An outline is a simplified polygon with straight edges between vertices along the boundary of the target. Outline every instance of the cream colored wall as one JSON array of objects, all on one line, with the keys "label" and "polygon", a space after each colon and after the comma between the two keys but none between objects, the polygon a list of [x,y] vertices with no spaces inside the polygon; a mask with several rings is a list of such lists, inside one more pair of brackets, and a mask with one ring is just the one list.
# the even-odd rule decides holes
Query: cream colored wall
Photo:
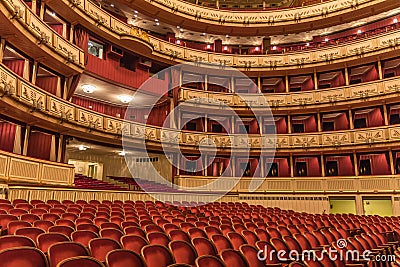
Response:
[{"label": "cream colored wall", "polygon": [[[107,176],[132,177],[127,165],[123,156],[115,155],[103,154],[105,155],[91,153],[89,149],[85,151],[74,152],[67,151],[66,155],[66,159],[69,161],[81,161],[93,163],[99,163],[103,169],[102,180]],[[153,154],[149,153],[149,157],[157,157],[159,158],[158,162],[135,162],[131,163],[135,166],[135,173],[133,173],[133,176],[138,177],[147,177],[151,166],[153,164],[155,169],[165,177],[168,181],[172,181],[172,167],[165,155]],[[83,166],[79,165],[83,168],[84,175],[88,173],[87,166]]]},{"label": "cream colored wall", "polygon": [[77,160],[70,159],[69,161],[68,159],[68,164],[71,164],[75,166],[75,173],[77,174],[81,174],[86,176],[90,176],[89,173],[89,166],[91,165],[95,165],[97,166],[97,170],[96,174],[93,178],[100,180],[104,179],[103,178],[103,163],[92,162]]},{"label": "cream colored wall", "polygon": [[364,214],[367,215],[375,215],[388,216],[392,216],[393,214],[392,200],[390,199],[372,199],[364,198],[363,200]]},{"label": "cream colored wall", "polygon": [[330,213],[334,214],[338,213],[343,214],[341,213],[352,214],[356,214],[356,200],[354,199],[330,199],[330,203],[331,207],[330,209]]}]

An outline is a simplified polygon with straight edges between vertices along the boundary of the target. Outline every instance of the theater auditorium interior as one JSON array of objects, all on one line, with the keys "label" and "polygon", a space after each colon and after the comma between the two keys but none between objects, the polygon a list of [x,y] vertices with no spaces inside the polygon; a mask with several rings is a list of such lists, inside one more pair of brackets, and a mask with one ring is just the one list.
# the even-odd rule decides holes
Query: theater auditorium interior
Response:
[{"label": "theater auditorium interior", "polygon": [[0,0],[0,267],[303,267],[400,267],[400,0]]}]

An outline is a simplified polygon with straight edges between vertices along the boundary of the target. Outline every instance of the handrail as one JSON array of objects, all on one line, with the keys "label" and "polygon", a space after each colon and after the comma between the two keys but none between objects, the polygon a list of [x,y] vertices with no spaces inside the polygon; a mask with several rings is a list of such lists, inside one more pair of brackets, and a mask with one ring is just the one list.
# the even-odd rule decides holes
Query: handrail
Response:
[{"label": "handrail", "polygon": [[400,93],[400,77],[387,78],[389,79],[378,80],[360,84],[344,86],[334,88],[313,90],[299,92],[255,94],[248,94],[222,93],[181,87],[179,92],[178,99],[183,104],[190,106],[194,106],[198,107],[202,105],[206,105],[208,109],[215,109],[220,110],[225,108],[222,104],[238,109],[251,107],[256,110],[260,108],[265,108],[267,105],[275,110],[279,109],[283,111],[291,107],[320,107],[325,104],[338,106],[339,105],[347,105],[350,101],[363,100],[373,97],[381,97],[397,95]]},{"label": "handrail", "polygon": [[[191,147],[195,150],[204,140],[209,139],[213,141],[218,149],[226,149],[231,148],[239,152],[243,149],[251,148],[255,151],[262,149],[272,149],[272,144],[276,144],[277,151],[286,149],[295,150],[331,148],[340,147],[345,150],[347,145],[352,149],[356,147],[370,146],[376,144],[392,144],[400,141],[400,125],[329,132],[320,132],[300,134],[280,134],[275,136],[265,135],[245,135],[235,134],[231,135],[211,133],[180,131],[173,129],[168,129],[119,119],[83,108],[55,96],[29,83],[13,74],[0,64],[0,76],[2,80],[0,84],[0,92],[4,94],[3,99],[11,100],[29,107],[31,112],[38,112],[57,119],[62,123],[84,127],[89,131],[97,131],[109,135],[111,139],[120,138],[123,133],[132,143],[145,140],[159,145],[163,142],[172,145],[179,145],[185,147]],[[203,144],[206,150],[208,144]]]},{"label": "handrail", "polygon": [[[124,36],[131,36],[135,38],[131,41],[140,40],[153,48],[146,56],[152,56],[162,60],[180,62],[193,62],[235,67],[248,71],[267,71],[286,70],[320,66],[357,59],[380,53],[389,52],[399,48],[400,42],[399,31],[395,31],[361,40],[336,46],[312,50],[282,54],[264,55],[231,55],[198,50],[177,45],[148,34],[138,28],[127,24],[117,19],[98,7],[89,0],[82,0],[71,7],[71,0],[49,1],[48,3],[53,9],[61,12],[64,7],[68,7],[77,14],[74,18],[82,23],[87,23],[97,26],[92,28],[101,36],[106,28],[114,37],[117,33],[118,40],[122,40]],[[133,48],[125,42],[120,44],[130,51]]]},{"label": "handrail", "polygon": [[84,68],[84,52],[82,49],[65,39],[44,22],[28,7],[24,1],[20,0],[2,0],[0,4],[4,5],[11,14],[13,14],[10,20],[20,23],[25,28],[39,41],[39,45],[45,45],[66,59],[66,64],[71,63],[76,65],[80,68]]},{"label": "handrail", "polygon": [[74,179],[74,166],[55,162],[38,159],[8,152],[0,150],[0,179],[10,182],[26,182],[44,184],[49,184],[69,186],[73,185]]},{"label": "handrail", "polygon": [[[226,182],[226,186],[232,186],[232,183],[237,182],[235,186],[231,191],[240,193],[248,191],[251,181],[261,184],[255,192],[263,192],[267,193],[278,192],[304,193],[327,192],[333,193],[334,192],[340,193],[349,192],[369,192],[373,193],[382,192],[396,192],[400,190],[400,175],[382,175],[360,176],[341,176],[319,177],[265,177],[267,178],[257,177],[252,178],[250,177],[221,177],[189,176],[182,175],[175,177],[176,184],[180,186],[186,187],[190,190],[196,190],[196,187],[200,188],[208,184],[209,189],[214,192],[225,191],[225,188],[210,188],[211,182],[216,179]],[[221,186],[220,182],[217,186]]]}]

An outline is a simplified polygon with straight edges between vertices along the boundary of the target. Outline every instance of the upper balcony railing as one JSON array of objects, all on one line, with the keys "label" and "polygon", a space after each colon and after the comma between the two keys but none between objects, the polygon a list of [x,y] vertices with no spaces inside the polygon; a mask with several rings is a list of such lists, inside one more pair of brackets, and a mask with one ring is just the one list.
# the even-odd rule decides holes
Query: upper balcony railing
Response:
[{"label": "upper balcony railing", "polygon": [[307,6],[273,10],[249,11],[223,10],[201,6],[184,1],[178,0],[148,0],[128,1],[117,0],[120,2],[146,15],[153,16],[157,13],[157,18],[161,21],[175,25],[179,25],[187,29],[201,31],[206,30],[207,33],[224,34],[229,33],[233,35],[251,36],[252,35],[273,35],[306,31],[310,29],[323,28],[348,22],[398,7],[398,2],[389,0],[341,0],[329,1]]},{"label": "upper balcony railing", "polygon": [[[10,15],[9,17],[9,21],[14,24],[19,24],[30,33],[32,37],[31,39],[39,46],[45,46],[65,60],[65,64],[73,64],[81,73],[84,67],[84,51],[75,45],[72,44],[56,32],[48,25],[44,22],[21,0],[6,0],[0,1],[0,5],[6,8]],[[3,14],[7,16],[9,14]]]},{"label": "upper balcony railing", "polygon": [[49,184],[67,186],[73,185],[74,177],[74,166],[70,165],[41,160],[2,151],[0,151],[0,180],[4,180],[8,182],[23,183],[30,183]]},{"label": "upper balcony railing", "polygon": [[[391,78],[359,84],[327,89],[321,89],[301,92],[258,94],[248,94],[222,93],[192,89],[181,87],[179,92],[178,101],[182,102],[186,105],[194,107],[206,106],[210,113],[213,108],[219,112],[225,105],[235,109],[248,109],[249,107],[253,110],[261,109],[268,106],[276,110],[287,111],[293,108],[298,109],[299,107],[316,108],[320,109],[327,105],[330,106],[334,105],[338,110],[340,106],[352,104],[356,105],[362,100],[371,100],[375,97],[382,99],[396,97],[400,92],[400,77]],[[302,110],[303,113],[308,111]]]},{"label": "upper balcony railing", "polygon": [[[235,67],[248,72],[253,71],[270,71],[299,69],[320,67],[324,67],[330,64],[343,62],[348,63],[357,60],[361,57],[369,57],[379,54],[392,52],[399,48],[400,42],[399,31],[395,31],[388,33],[341,45],[312,50],[284,54],[264,55],[231,55],[198,50],[185,47],[154,37],[135,27],[124,23],[115,18],[88,0],[83,0],[76,3],[72,8],[69,0],[61,0],[59,1],[51,1],[48,3],[51,8],[57,12],[66,16],[68,19],[76,21],[86,26],[100,36],[108,35],[111,42],[115,42],[126,49],[136,51],[133,47],[132,42],[139,39],[142,43],[146,42],[148,46],[152,48],[141,54],[155,59],[170,63],[185,62],[195,62],[223,66],[228,66]],[[65,12],[67,7],[70,12]],[[130,41],[129,36],[134,37]],[[380,0],[370,1],[375,2]]]},{"label": "upper balcony railing", "polygon": [[[256,153],[262,150],[275,148],[283,152],[288,151],[292,152],[308,150],[321,150],[326,149],[331,150],[340,147],[343,151],[347,149],[370,148],[375,145],[381,146],[386,144],[392,146],[400,141],[400,125],[340,131],[299,134],[259,135],[223,134],[181,131],[174,129],[170,129],[147,125],[115,118],[80,107],[53,95],[31,84],[9,72],[4,66],[0,66],[0,92],[3,96],[1,104],[6,105],[11,111],[7,114],[23,121],[27,115],[36,116],[35,125],[54,131],[68,131],[69,135],[116,144],[121,144],[121,134],[124,134],[128,144],[135,145],[144,141],[155,149],[161,149],[161,143],[175,148],[179,145],[184,152],[195,151],[200,147],[214,149],[209,143],[202,140],[211,140],[218,149],[226,150],[231,149],[238,153],[249,148]],[[20,112],[12,112],[14,108]],[[26,114],[20,110],[27,110]]]}]

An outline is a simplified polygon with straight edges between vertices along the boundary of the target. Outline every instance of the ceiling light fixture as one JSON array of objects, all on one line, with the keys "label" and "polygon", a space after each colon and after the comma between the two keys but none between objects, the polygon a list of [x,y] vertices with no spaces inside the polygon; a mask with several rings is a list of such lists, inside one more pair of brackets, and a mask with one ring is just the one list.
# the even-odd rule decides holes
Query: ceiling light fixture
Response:
[{"label": "ceiling light fixture", "polygon": [[272,50],[277,50],[277,46],[274,46],[273,45]]},{"label": "ceiling light fixture", "polygon": [[121,156],[125,156],[126,154],[126,152],[125,151],[122,151],[118,152],[118,155]]},{"label": "ceiling light fixture", "polygon": [[176,44],[180,45],[178,44],[181,44],[181,42],[182,41],[178,40],[177,39]]},{"label": "ceiling light fixture", "polygon": [[78,148],[80,151],[84,151],[88,149],[88,147],[83,145],[79,145]]},{"label": "ceiling light fixture", "polygon": [[119,97],[118,95],[119,100],[123,103],[125,103],[125,104],[130,102],[131,100],[132,102],[133,97],[128,95],[120,95]]},{"label": "ceiling light fixture", "polygon": [[89,84],[83,84],[82,87],[83,92],[88,93],[86,94],[91,94],[96,90],[96,86]]},{"label": "ceiling light fixture", "polygon": [[137,14],[139,12],[136,10],[134,10],[134,13]]},{"label": "ceiling light fixture", "polygon": [[327,38],[325,38],[324,41],[327,42],[330,40]]},{"label": "ceiling light fixture", "polygon": [[394,18],[393,21],[394,24],[398,23],[398,19],[396,18]]},{"label": "ceiling light fixture", "polygon": [[357,34],[361,34],[362,32],[360,28],[358,31],[357,29]]},{"label": "ceiling light fixture", "polygon": [[207,44],[206,49],[211,49],[211,45],[209,44]]},{"label": "ceiling light fixture", "polygon": [[304,45],[307,47],[311,46],[310,45],[310,43],[308,42]]},{"label": "ceiling light fixture", "polygon": [[259,51],[261,49],[258,47],[259,46],[255,47],[255,51]]},{"label": "ceiling light fixture", "polygon": [[227,51],[228,49],[228,47],[226,46],[224,46],[224,51]]}]

